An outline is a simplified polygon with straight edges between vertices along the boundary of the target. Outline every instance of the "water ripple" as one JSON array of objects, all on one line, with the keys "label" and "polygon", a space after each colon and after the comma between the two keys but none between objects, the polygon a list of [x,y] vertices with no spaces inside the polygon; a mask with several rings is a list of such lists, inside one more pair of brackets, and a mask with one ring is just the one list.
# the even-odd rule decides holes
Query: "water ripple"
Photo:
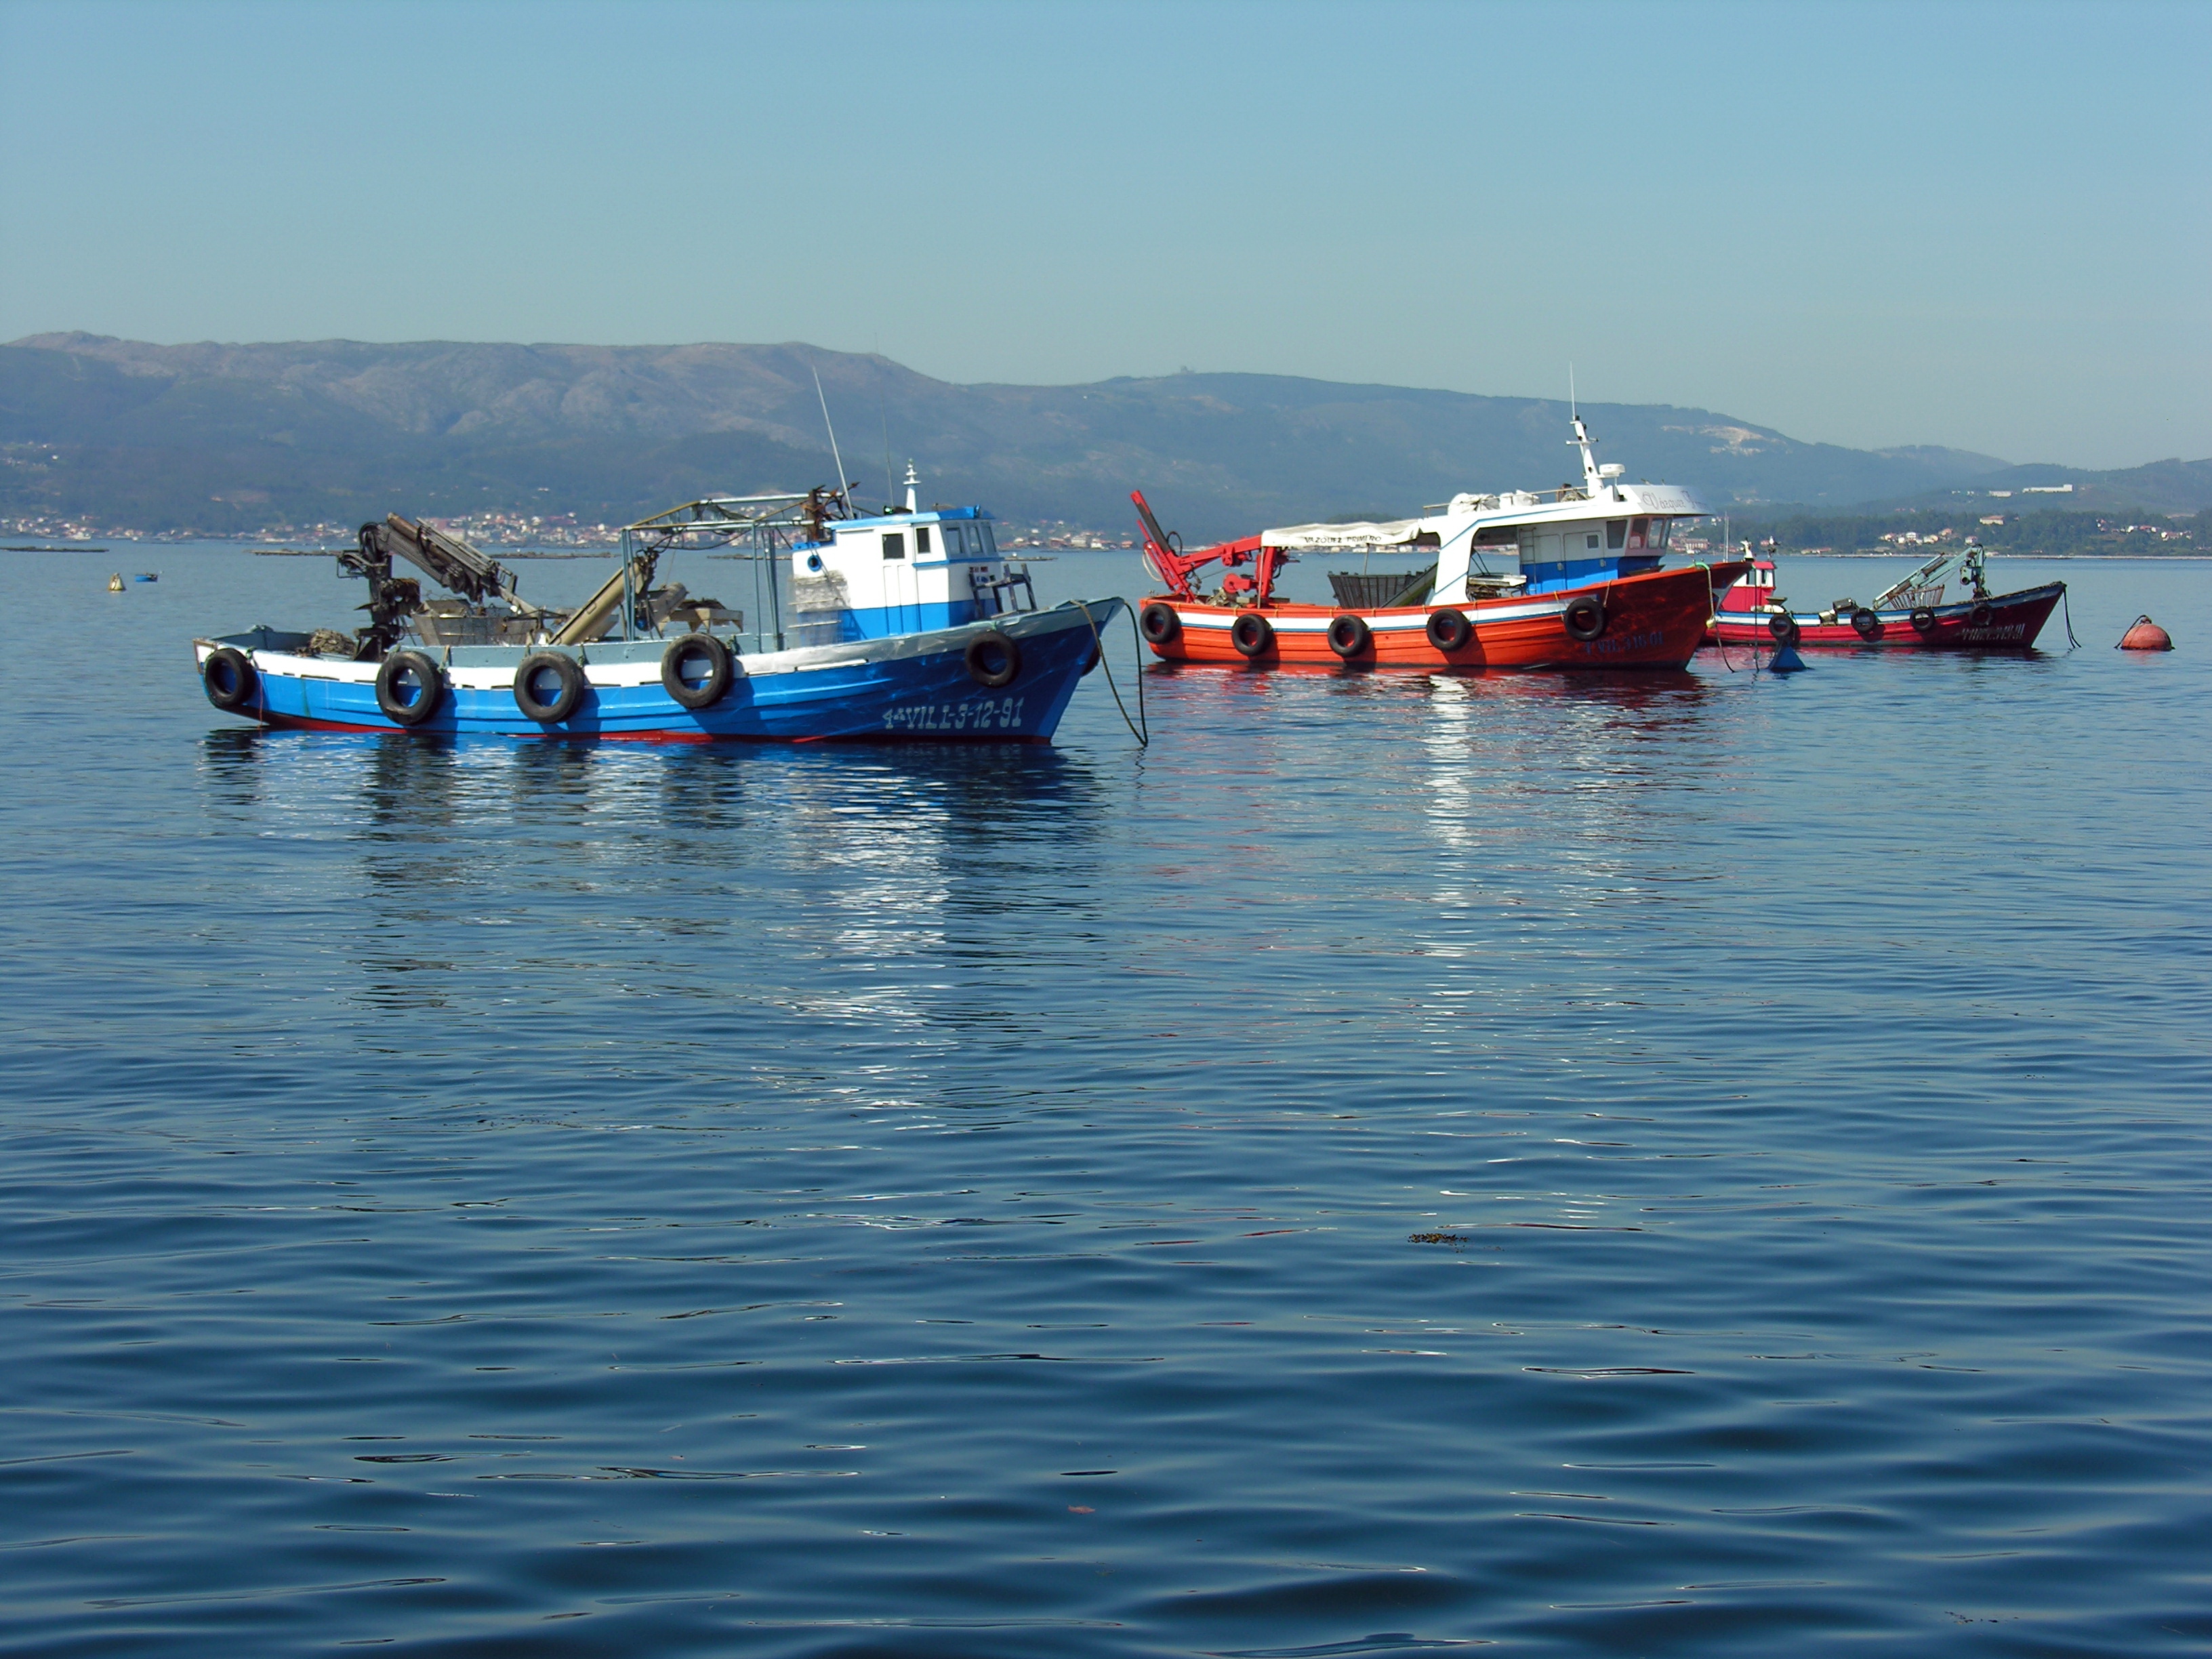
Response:
[{"label": "water ripple", "polygon": [[[1727,667],[1627,680],[1158,672],[1146,686],[1158,744],[1140,756],[1086,690],[1054,750],[677,750],[272,736],[228,726],[196,701],[179,641],[250,612],[341,597],[323,567],[183,549],[125,609],[64,562],[14,556],[8,659],[29,660],[28,617],[99,634],[134,670],[78,684],[0,675],[0,712],[35,740],[0,848],[11,994],[0,1010],[0,1515],[7,1651],[234,1655],[385,1644],[418,1653],[1325,1656],[1490,1644],[1540,1653],[2196,1653],[2208,1642],[2212,1252],[2212,786],[2202,775],[2212,693],[2200,656],[1827,661],[1789,684]],[[2078,630],[2094,639],[2141,611],[2212,616],[2212,571],[2074,566]]]}]

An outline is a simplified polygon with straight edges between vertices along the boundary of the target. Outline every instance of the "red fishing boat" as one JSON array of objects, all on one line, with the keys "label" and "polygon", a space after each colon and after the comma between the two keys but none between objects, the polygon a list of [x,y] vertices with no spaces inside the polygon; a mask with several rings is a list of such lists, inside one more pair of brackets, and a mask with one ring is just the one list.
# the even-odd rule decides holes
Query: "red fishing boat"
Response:
[{"label": "red fishing boat", "polygon": [[1712,627],[1712,639],[1722,644],[2017,650],[2029,649],[2067,590],[2062,582],[2001,594],[1988,592],[1982,549],[1971,538],[1963,546],[1940,554],[1866,604],[1845,597],[1819,611],[1799,611],[1776,593],[1776,567],[1771,558],[1755,558],[1723,595]]},{"label": "red fishing boat", "polygon": [[[1705,640],[1717,595],[1748,567],[1746,562],[1662,568],[1673,526],[1708,514],[1694,495],[1672,485],[1621,483],[1620,465],[1599,465],[1585,424],[1572,421],[1584,482],[1545,493],[1462,494],[1421,517],[1388,523],[1294,525],[1185,553],[1177,537],[1162,531],[1142,492],[1133,492],[1148,567],[1164,586],[1141,607],[1139,630],[1162,659],[1231,665],[1379,665],[1428,669],[1683,667]],[[1285,564],[1310,554],[1381,556],[1407,568],[1329,572],[1334,605],[1285,600],[1273,591]],[[1222,567],[1218,586],[1202,592],[1197,577],[1210,564]]]}]

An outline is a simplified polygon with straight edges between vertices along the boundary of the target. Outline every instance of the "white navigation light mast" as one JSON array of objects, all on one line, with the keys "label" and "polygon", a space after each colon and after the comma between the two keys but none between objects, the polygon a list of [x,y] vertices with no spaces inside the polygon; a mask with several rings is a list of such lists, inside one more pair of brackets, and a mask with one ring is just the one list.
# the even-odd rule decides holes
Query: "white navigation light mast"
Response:
[{"label": "white navigation light mast", "polygon": [[1569,441],[1578,447],[1583,462],[1585,496],[1593,500],[1609,489],[1609,481],[1620,476],[1622,469],[1618,464],[1601,467],[1595,461],[1593,447],[1594,441],[1579,414],[1576,392],[1574,368],[1569,364],[1571,421],[1575,436]]},{"label": "white navigation light mast", "polygon": [[906,488],[906,507],[908,513],[913,513],[918,510],[917,488],[919,480],[914,462],[910,458],[904,482]]},{"label": "white navigation light mast", "polygon": [[1571,416],[1574,437],[1569,441],[1579,448],[1583,465],[1585,492],[1589,498],[1595,500],[1609,488],[1609,480],[1620,473],[1620,466],[1613,465],[1601,468],[1595,459],[1593,445],[1595,441],[1589,432],[1586,424],[1577,413]]}]

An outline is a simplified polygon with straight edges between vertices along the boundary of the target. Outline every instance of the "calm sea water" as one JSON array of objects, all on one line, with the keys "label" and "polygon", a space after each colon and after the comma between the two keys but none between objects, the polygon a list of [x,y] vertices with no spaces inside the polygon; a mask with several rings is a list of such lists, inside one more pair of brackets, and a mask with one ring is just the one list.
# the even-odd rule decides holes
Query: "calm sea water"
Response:
[{"label": "calm sea water", "polygon": [[[370,1644],[417,1655],[1324,1656],[1492,1645],[1512,1655],[2201,1654],[2212,1641],[2212,566],[2002,562],[2005,586],[2063,574],[2084,649],[2018,658],[1826,657],[1789,681],[1709,654],[1686,673],[1617,679],[1154,672],[1141,756],[1094,676],[1053,750],[598,748],[255,734],[204,703],[185,649],[194,632],[337,620],[360,598],[319,562],[121,548],[108,556],[7,555],[0,696],[9,741],[0,1044],[0,1654],[300,1654]],[[1880,567],[1827,562],[1784,572],[1811,597],[1879,586]],[[1121,555],[1052,567],[1058,589],[1137,591]],[[2109,648],[2139,610],[2176,632],[2170,657]],[[582,586],[590,566],[534,566],[532,591]],[[162,580],[105,593],[117,563]]]}]

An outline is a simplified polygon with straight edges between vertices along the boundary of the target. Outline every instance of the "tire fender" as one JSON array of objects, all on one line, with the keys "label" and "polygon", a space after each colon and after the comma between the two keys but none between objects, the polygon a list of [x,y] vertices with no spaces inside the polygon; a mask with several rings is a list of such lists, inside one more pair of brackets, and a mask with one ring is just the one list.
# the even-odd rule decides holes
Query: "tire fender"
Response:
[{"label": "tire fender", "polygon": [[1022,672],[1022,655],[1018,644],[1007,635],[993,629],[976,635],[969,641],[963,656],[967,673],[978,684],[993,690],[1011,684]]},{"label": "tire fender", "polygon": [[[390,653],[378,670],[374,688],[379,709],[396,724],[407,728],[417,727],[434,717],[445,697],[447,688],[444,674],[436,662],[422,652],[409,649]],[[410,702],[400,695],[400,677],[411,672],[422,690]]]},{"label": "tire fender", "polygon": [[222,647],[211,652],[203,666],[204,688],[211,704],[222,712],[234,713],[245,711],[254,702],[259,688],[258,675],[250,658],[234,647]]},{"label": "tire fender", "polygon": [[1448,605],[1431,611],[1427,620],[1425,632],[1429,643],[1439,652],[1449,653],[1462,649],[1473,637],[1473,626],[1463,612]]},{"label": "tire fender", "polygon": [[[701,631],[684,635],[672,641],[662,655],[660,676],[663,687],[682,708],[696,712],[712,707],[727,694],[735,678],[735,663],[728,647],[716,636]],[[704,665],[704,676],[695,684],[685,672],[696,664]]]},{"label": "tire fender", "polygon": [[1267,618],[1255,612],[1247,611],[1238,616],[1230,629],[1231,642],[1235,649],[1248,660],[1255,659],[1272,647],[1274,642],[1274,630]]},{"label": "tire fender", "polygon": [[[575,659],[564,653],[549,651],[527,653],[519,665],[514,680],[514,696],[519,709],[527,718],[543,724],[554,724],[569,720],[580,702],[586,687],[586,677]],[[552,672],[558,683],[554,696],[547,701],[538,696],[535,682],[545,672]]]}]

